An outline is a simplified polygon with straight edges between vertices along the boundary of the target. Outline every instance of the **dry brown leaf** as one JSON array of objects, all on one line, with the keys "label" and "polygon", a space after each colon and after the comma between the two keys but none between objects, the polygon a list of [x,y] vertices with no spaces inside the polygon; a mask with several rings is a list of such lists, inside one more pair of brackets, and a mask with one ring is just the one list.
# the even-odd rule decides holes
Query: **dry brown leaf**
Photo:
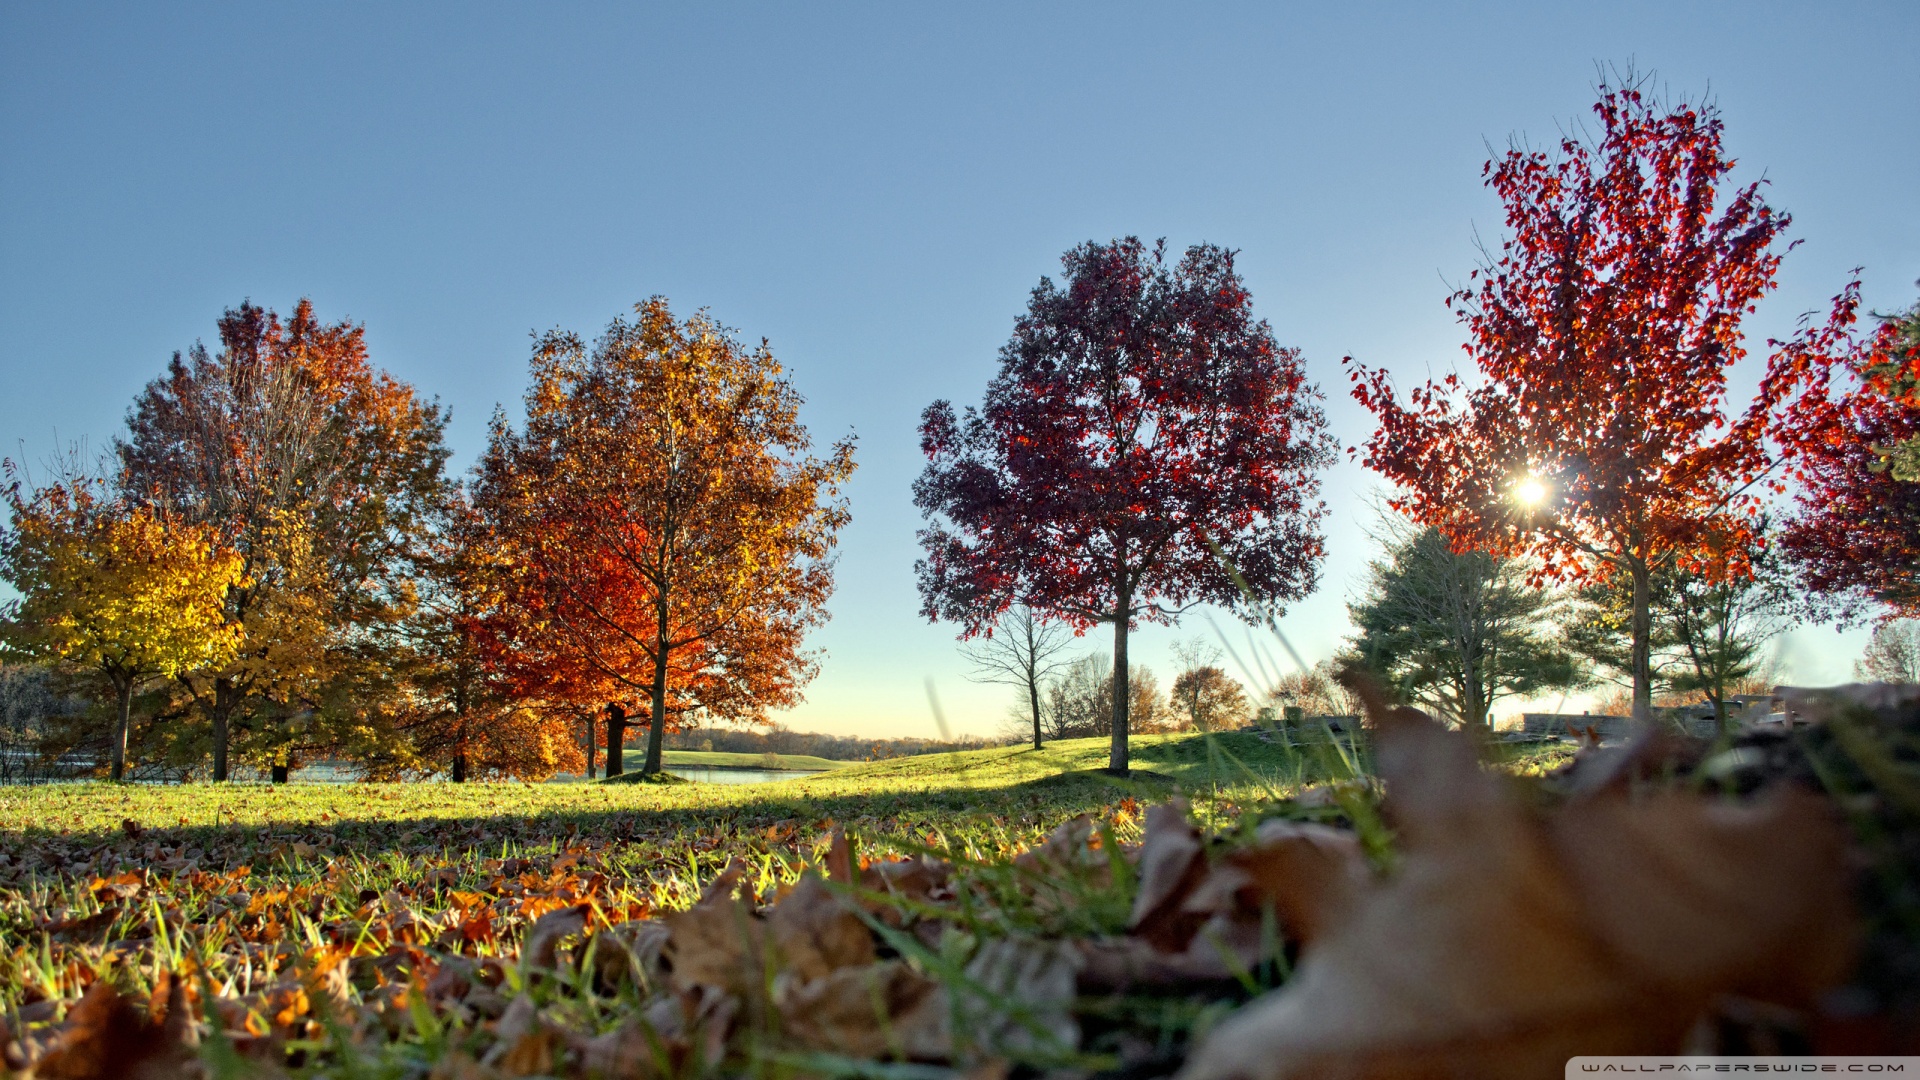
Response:
[{"label": "dry brown leaf", "polygon": [[539,1076],[552,1074],[565,1038],[557,1030],[542,1026],[505,1045],[505,1052],[497,1059],[491,1062],[492,1066],[507,1076]]},{"label": "dry brown leaf", "polygon": [[1577,803],[1552,819],[1549,827],[1562,869],[1582,899],[1588,927],[1638,973],[1678,987],[1709,981],[1716,990],[1770,1003],[1804,1007],[1849,974],[1855,941],[1842,840],[1826,801],[1796,788],[1751,805],[1730,805],[1678,792],[1638,800],[1598,799]]},{"label": "dry brown leaf", "polygon": [[435,1063],[428,1074],[428,1080],[495,1080],[502,1075],[496,1070],[481,1064],[471,1056],[463,1051],[456,1050]]},{"label": "dry brown leaf", "polygon": [[767,932],[764,920],[747,903],[723,894],[714,894],[686,911],[672,914],[663,919],[670,934],[664,950],[671,965],[671,983],[682,992],[697,993],[701,987],[713,987],[735,994],[745,994],[765,985]]},{"label": "dry brown leaf", "polygon": [[[1715,993],[1746,989],[1761,972],[1790,967],[1796,993],[1844,966],[1851,919],[1842,861],[1845,837],[1816,799],[1800,796],[1742,808],[1681,796],[1635,804],[1616,794],[1575,803],[1544,822],[1514,802],[1500,780],[1480,768],[1469,738],[1446,731],[1411,709],[1373,709],[1381,769],[1404,855],[1397,875],[1359,890],[1347,915],[1334,917],[1304,954],[1292,982],[1226,1021],[1191,1057],[1181,1080],[1263,1080],[1470,1075],[1498,1080],[1557,1075],[1574,1054],[1671,1053]],[[1799,958],[1811,946],[1820,959]]]},{"label": "dry brown leaf", "polygon": [[522,993],[515,998],[493,1026],[497,1044],[508,1044],[533,1031],[539,1022],[537,1006],[529,995]]},{"label": "dry brown leaf", "polygon": [[1667,784],[1675,776],[1696,767],[1704,757],[1710,745],[1707,741],[1649,727],[1637,733],[1626,743],[1614,746],[1602,746],[1596,743],[1582,749],[1571,765],[1560,774],[1562,789],[1572,796],[1589,796],[1608,791],[1624,794],[1638,784]]},{"label": "dry brown leaf", "polygon": [[1191,910],[1235,916],[1258,923],[1265,908],[1272,907],[1286,938],[1304,943],[1312,941],[1352,905],[1371,877],[1359,840],[1352,833],[1317,825],[1270,819],[1257,827],[1253,845],[1230,853],[1187,901]]},{"label": "dry brown leaf", "polygon": [[602,992],[611,994],[624,985],[634,985],[644,994],[650,994],[661,985],[663,971],[662,959],[671,932],[665,924],[657,921],[638,921],[604,928],[592,935],[581,952],[581,963],[592,963],[595,986]]},{"label": "dry brown leaf", "polygon": [[536,920],[528,934],[522,953],[522,963],[528,969],[550,969],[556,966],[558,944],[564,938],[584,931],[592,908],[590,904],[579,904],[549,912]]},{"label": "dry brown leaf", "polygon": [[917,903],[928,903],[950,898],[951,867],[946,863],[921,856],[911,858],[875,863],[861,871],[859,877],[860,887],[866,891],[885,894],[890,897]]},{"label": "dry brown leaf", "polygon": [[[1225,855],[1194,884],[1156,891],[1162,910],[1175,901],[1187,925],[1178,937],[1112,939],[1081,943],[1086,962],[1080,976],[1080,987],[1092,993],[1143,987],[1199,989],[1208,985],[1235,982],[1268,960],[1282,941],[1308,942],[1325,930],[1365,887],[1370,873],[1359,843],[1353,834],[1315,825],[1273,820],[1258,826],[1253,844]],[[1142,852],[1142,897],[1147,897],[1148,856]],[[1196,842],[1192,866],[1205,867]],[[1266,914],[1270,909],[1275,919],[1270,932]],[[1147,905],[1137,899],[1136,912]]]},{"label": "dry brown leaf", "polygon": [[855,866],[852,847],[843,827],[835,827],[832,832],[828,854],[824,864],[829,879],[840,884],[851,884],[855,881],[854,872]]},{"label": "dry brown leaf", "polygon": [[806,874],[770,911],[765,920],[779,953],[782,971],[803,981],[819,979],[839,969],[870,964],[876,959],[873,935],[859,917],[814,874]]},{"label": "dry brown leaf", "polygon": [[951,1051],[948,998],[941,987],[896,959],[859,967],[845,967],[807,983],[797,980],[784,983],[777,997],[784,1030],[805,1047],[865,1058],[944,1059]]},{"label": "dry brown leaf", "polygon": [[[1084,957],[1076,979],[1079,990],[1090,994],[1122,992],[1142,988],[1202,991],[1215,987],[1224,990],[1235,981],[1235,966],[1225,961],[1231,955],[1241,972],[1250,971],[1259,961],[1259,941],[1252,942],[1253,953],[1245,953],[1238,941],[1224,941],[1211,920],[1182,953],[1163,953],[1139,938],[1123,937],[1087,940],[1077,943]],[[1221,924],[1229,934],[1236,928],[1231,924]]]},{"label": "dry brown leaf", "polygon": [[1090,842],[1094,832],[1093,821],[1086,815],[1080,815],[1057,826],[1039,846],[1022,853],[1014,859],[1014,865],[1027,870],[1042,871],[1055,867],[1084,866],[1089,864]]},{"label": "dry brown leaf", "polygon": [[611,1080],[650,1080],[655,1077],[677,1075],[680,1063],[686,1058],[686,1046],[681,1040],[664,1037],[644,1019],[635,1019],[615,1030],[596,1037],[579,1039],[575,1043],[580,1067],[586,1075]]},{"label": "dry brown leaf", "polygon": [[494,1025],[495,1043],[480,1063],[507,1076],[525,1076],[551,1073],[566,1037],[543,1018],[531,997],[521,993]]},{"label": "dry brown leaf", "polygon": [[1043,910],[1060,908],[1073,902],[1079,891],[1066,883],[1077,882],[1084,888],[1100,889],[1110,885],[1112,874],[1108,853],[1094,847],[1095,827],[1090,817],[1082,815],[1064,822],[1053,830],[1042,844],[1015,857],[1013,867],[1025,872],[1024,888],[1034,897],[1037,907]]},{"label": "dry brown leaf", "polygon": [[198,1074],[190,1051],[183,1043],[183,1034],[191,1031],[191,1018],[180,979],[163,978],[164,983],[145,1015],[104,980],[96,981],[72,1010],[57,1043],[35,1064],[33,1075],[44,1080],[133,1080]]},{"label": "dry brown leaf", "polygon": [[1186,908],[1186,899],[1206,875],[1208,868],[1198,830],[1188,821],[1186,800],[1178,797],[1147,809],[1143,840],[1138,857],[1138,887],[1128,925],[1130,933],[1166,953],[1184,950],[1208,915]]},{"label": "dry brown leaf", "polygon": [[959,995],[954,1007],[955,1041],[970,1061],[1003,1056],[1072,1052],[1078,1048],[1080,1031],[1072,1009],[1076,997],[1079,972],[1085,962],[1081,951],[1073,942],[1009,939],[985,942],[966,967],[968,989]]},{"label": "dry brown leaf", "polygon": [[699,907],[722,904],[732,901],[738,892],[749,868],[746,863],[737,857],[733,857],[718,876],[703,890],[701,898],[694,906]]}]

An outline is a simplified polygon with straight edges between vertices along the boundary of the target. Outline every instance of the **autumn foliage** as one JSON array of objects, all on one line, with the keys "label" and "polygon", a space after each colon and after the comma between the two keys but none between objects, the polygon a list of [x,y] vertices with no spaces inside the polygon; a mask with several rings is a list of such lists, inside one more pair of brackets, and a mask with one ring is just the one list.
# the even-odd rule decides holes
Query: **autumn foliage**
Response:
[{"label": "autumn foliage", "polygon": [[[1353,395],[1380,420],[1364,447],[1364,462],[1397,485],[1393,507],[1443,532],[1455,547],[1537,560],[1540,577],[1565,580],[1625,576],[1633,586],[1633,675],[1636,712],[1650,703],[1648,584],[1653,568],[1673,562],[1719,574],[1747,574],[1761,484],[1797,446],[1801,434],[1784,419],[1797,396],[1816,383],[1853,317],[1854,291],[1841,294],[1828,318],[1770,353],[1757,395],[1736,416],[1728,413],[1728,372],[1746,356],[1741,321],[1774,286],[1789,217],[1765,203],[1760,181],[1729,188],[1722,121],[1712,106],[1658,104],[1631,77],[1625,87],[1601,86],[1592,140],[1566,136],[1552,153],[1517,147],[1488,163],[1485,176],[1506,209],[1507,237],[1450,301],[1466,327],[1477,379],[1453,375],[1414,388],[1402,401],[1383,370],[1352,366]],[[1530,480],[1545,490],[1545,501],[1529,504],[1518,497]]]},{"label": "autumn foliage", "polygon": [[241,555],[243,574],[228,591],[223,611],[243,632],[232,661],[183,673],[180,686],[191,710],[209,724],[214,780],[227,778],[231,740],[255,763],[285,767],[293,754],[351,746],[361,754],[405,752],[396,744],[395,683],[407,657],[393,633],[412,610],[414,556],[446,491],[443,411],[371,363],[360,325],[323,322],[304,299],[287,319],[247,302],[224,313],[218,324],[220,347],[216,353],[199,346],[174,357],[164,376],[145,387],[128,415],[128,436],[114,446],[121,468],[118,482],[129,498],[179,520],[212,530]]},{"label": "autumn foliage", "polygon": [[1920,615],[1920,589],[1914,573],[1920,564],[1920,474],[1915,468],[1916,447],[1920,447],[1920,307],[1901,316],[1884,320],[1874,333],[1847,354],[1847,364],[1835,369],[1836,379],[1802,401],[1795,419],[1810,433],[1798,469],[1797,511],[1784,527],[1781,543],[1809,591],[1852,613],[1876,603],[1892,618]]},{"label": "autumn foliage", "polygon": [[[475,502],[501,558],[498,605],[483,624],[495,643],[492,662],[523,692],[578,709],[644,702],[650,715],[645,772],[661,771],[661,736],[695,710],[715,719],[754,720],[796,701],[815,664],[802,648],[805,630],[823,620],[832,582],[831,548],[848,514],[837,492],[853,470],[851,439],[836,443],[826,457],[812,457],[810,437],[798,418],[799,398],[766,345],[748,349],[703,313],[677,320],[663,298],[636,305],[634,320],[616,319],[590,349],[574,334],[555,331],[536,342],[524,431],[497,419],[475,489]],[[617,747],[610,741],[609,772],[615,772]]]},{"label": "autumn foliage", "polygon": [[[924,615],[958,623],[967,635],[984,632],[1016,602],[1081,629],[1103,622],[1113,625],[1115,683],[1127,686],[1127,633],[1138,621],[1168,622],[1191,603],[1211,602],[1247,615],[1309,594],[1323,553],[1317,474],[1334,456],[1316,390],[1306,378],[1300,353],[1278,345],[1268,324],[1253,317],[1250,296],[1227,250],[1199,244],[1170,266],[1163,249],[1129,239],[1078,246],[1063,257],[1064,281],[1041,280],[1006,345],[982,407],[957,414],[947,401],[936,402],[923,413],[920,439],[929,464],[915,486],[915,502],[931,523],[919,534],[926,557],[917,565]],[[1111,770],[1127,771],[1127,693],[1115,693],[1111,723]],[[1227,570],[1236,566],[1251,596]]]},{"label": "autumn foliage", "polygon": [[245,586],[241,559],[212,528],[179,522],[148,507],[126,505],[105,497],[98,484],[81,479],[27,491],[10,461],[6,468],[13,479],[4,496],[13,521],[0,538],[0,574],[22,597],[5,606],[5,648],[14,655],[96,673],[112,686],[117,708],[108,748],[111,779],[124,778],[132,695],[144,682],[226,664],[234,657],[242,628],[227,619],[224,604],[228,590]]}]

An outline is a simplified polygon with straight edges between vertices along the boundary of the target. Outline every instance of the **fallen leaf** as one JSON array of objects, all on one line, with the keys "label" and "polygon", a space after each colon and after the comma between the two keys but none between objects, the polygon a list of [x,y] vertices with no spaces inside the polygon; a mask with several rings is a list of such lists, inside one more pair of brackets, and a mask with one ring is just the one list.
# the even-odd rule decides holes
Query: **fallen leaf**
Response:
[{"label": "fallen leaf", "polygon": [[596,989],[611,995],[622,985],[632,984],[645,996],[659,988],[664,972],[662,963],[670,932],[665,924],[654,921],[643,921],[608,927],[594,933],[580,953],[582,965],[591,962]]},{"label": "fallen leaf", "polygon": [[1080,1029],[1071,1009],[1076,999],[1078,976],[1085,959],[1073,942],[1008,938],[985,942],[965,969],[966,980],[954,1004],[955,1041],[968,1058],[975,1061],[1008,1056],[1048,1056],[1069,1054],[1078,1048]]},{"label": "fallen leaf", "polygon": [[851,844],[843,827],[836,826],[832,831],[829,849],[825,862],[825,867],[829,880],[842,884],[852,884],[854,880],[854,859]]},{"label": "fallen leaf", "polygon": [[571,935],[581,933],[585,928],[592,907],[587,904],[579,904],[548,912],[536,920],[529,932],[522,950],[522,961],[527,970],[551,969],[556,966],[559,941]]},{"label": "fallen leaf", "polygon": [[132,1080],[178,1076],[192,1056],[182,1040],[182,1033],[191,1028],[180,981],[168,979],[164,998],[158,997],[146,1016],[104,980],[95,982],[69,1014],[66,1028],[55,1045],[36,1063],[33,1075],[44,1080]]},{"label": "fallen leaf", "polygon": [[671,983],[682,992],[697,994],[704,987],[716,988],[732,994],[746,994],[766,985],[767,933],[765,922],[753,909],[750,903],[733,896],[742,872],[730,866],[692,908],[665,917],[669,935],[664,952],[671,966]]},{"label": "fallen leaf", "polygon": [[679,1040],[665,1038],[643,1019],[638,1018],[610,1032],[592,1038],[580,1040],[576,1045],[581,1068],[586,1075],[607,1080],[650,1080],[655,1077],[679,1075],[679,1065],[686,1057],[686,1046]]},{"label": "fallen leaf", "polygon": [[868,892],[882,893],[893,899],[924,904],[951,898],[951,867],[946,863],[920,856],[914,858],[875,863],[860,872],[860,887]]},{"label": "fallen leaf", "polygon": [[1188,820],[1186,800],[1177,797],[1167,803],[1150,807],[1146,812],[1146,822],[1138,862],[1138,887],[1128,925],[1131,933],[1164,952],[1176,952],[1185,948],[1207,916],[1184,906],[1188,896],[1208,873],[1199,833]]},{"label": "fallen leaf", "polygon": [[948,1000],[942,987],[896,959],[859,967],[844,967],[812,981],[794,980],[782,986],[777,1000],[784,1031],[808,1048],[867,1058],[943,1059],[952,1051]]},{"label": "fallen leaf", "polygon": [[1221,864],[1188,898],[1189,910],[1237,916],[1258,921],[1267,907],[1272,907],[1285,937],[1307,944],[1316,938],[1354,902],[1371,878],[1361,844],[1352,833],[1313,824],[1304,824],[1275,819],[1259,824],[1252,845],[1226,854]]},{"label": "fallen leaf", "polygon": [[[1345,914],[1315,899],[1307,907],[1333,917],[1306,950],[1290,983],[1224,1022],[1190,1057],[1181,1080],[1282,1080],[1303,1077],[1475,1076],[1497,1080],[1557,1075],[1573,1055],[1675,1053],[1687,1029],[1718,992],[1774,989],[1803,994],[1846,965],[1851,926],[1844,835],[1818,799],[1791,793],[1757,805],[1735,806],[1684,794],[1636,803],[1615,792],[1576,802],[1544,819],[1516,803],[1498,778],[1481,769],[1469,737],[1442,729],[1418,712],[1373,701],[1368,710],[1377,732],[1378,761],[1403,854],[1395,876],[1359,889]],[[1790,970],[1783,986],[1765,986],[1764,972]]]},{"label": "fallen leaf", "polygon": [[842,968],[868,965],[876,959],[872,932],[840,896],[835,895],[819,877],[808,873],[767,913],[766,920],[784,972],[803,981],[821,978]]}]

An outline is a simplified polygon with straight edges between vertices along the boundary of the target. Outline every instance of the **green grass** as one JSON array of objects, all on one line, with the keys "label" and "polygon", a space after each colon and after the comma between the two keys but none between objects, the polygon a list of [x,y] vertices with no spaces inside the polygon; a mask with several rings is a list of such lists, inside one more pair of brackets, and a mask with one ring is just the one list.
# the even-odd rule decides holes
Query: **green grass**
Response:
[{"label": "green grass", "polygon": [[53,837],[114,840],[125,820],[188,840],[231,829],[284,828],[356,836],[411,822],[592,823],[600,818],[640,813],[652,821],[741,825],[794,816],[802,808],[840,820],[886,820],[907,812],[964,825],[971,817],[1008,813],[1039,826],[1131,795],[1160,796],[1178,788],[1198,797],[1232,803],[1294,788],[1327,775],[1328,764],[1312,753],[1263,742],[1251,733],[1233,732],[1212,740],[1188,735],[1136,736],[1132,746],[1136,779],[1118,780],[1098,772],[1106,764],[1106,739],[1068,740],[1035,751],[1026,746],[852,763],[817,775],[751,785],[614,786],[577,784],[478,783],[113,785],[101,782],[0,788],[0,845]]},{"label": "green grass", "polygon": [[[1334,806],[1288,809],[1275,801],[1319,781],[1352,779],[1367,763],[1328,745],[1294,748],[1239,731],[1216,736],[1140,736],[1133,741],[1133,777],[1107,776],[1105,739],[890,759],[762,784],[248,784],[155,786],[90,783],[0,788],[0,1014],[14,1031],[56,1018],[96,979],[144,995],[162,970],[191,970],[210,979],[235,1030],[272,1027],[277,1037],[325,1041],[317,1022],[285,1017],[275,989],[340,955],[349,957],[354,1005],[395,1021],[413,1007],[414,975],[452,958],[515,967],[526,928],[544,911],[586,902],[613,924],[689,906],[729,861],[743,860],[751,888],[764,897],[822,860],[835,827],[844,828],[867,857],[927,850],[990,876],[1070,816],[1091,814],[1115,841],[1136,841],[1146,805],[1183,793],[1202,827],[1224,833],[1275,812],[1353,821],[1363,834],[1379,827],[1366,784],[1345,784]],[[414,1028],[401,1023],[382,1047],[382,1074],[415,1075],[476,1019],[448,1014]],[[1022,932],[1085,934],[1126,915],[1125,889],[1020,917],[1038,921]],[[608,1000],[604,1013],[578,1021],[590,1030],[619,1024],[635,1003]],[[485,933],[463,936],[478,918]]]},{"label": "green grass", "polygon": [[[669,769],[679,766],[688,766],[805,771],[825,771],[847,767],[855,763],[827,759],[809,755],[762,754],[727,752],[676,750],[663,750],[664,765]],[[645,752],[629,750],[622,756],[627,770],[639,769],[644,764]]]}]

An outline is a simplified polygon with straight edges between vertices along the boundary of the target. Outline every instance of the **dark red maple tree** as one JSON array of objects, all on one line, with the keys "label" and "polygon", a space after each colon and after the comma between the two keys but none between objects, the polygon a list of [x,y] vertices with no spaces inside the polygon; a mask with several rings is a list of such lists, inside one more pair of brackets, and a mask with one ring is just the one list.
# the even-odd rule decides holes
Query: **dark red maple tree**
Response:
[{"label": "dark red maple tree", "polygon": [[1880,603],[1890,617],[1920,618],[1920,477],[1912,470],[1920,440],[1920,303],[1905,313],[1884,319],[1877,331],[1851,352],[1839,378],[1800,402],[1796,420],[1811,433],[1796,468],[1801,484],[1795,513],[1782,529],[1781,544],[1808,590],[1847,616],[1858,616],[1867,604]]},{"label": "dark red maple tree", "polygon": [[1722,120],[1712,105],[1660,106],[1630,74],[1622,87],[1600,86],[1594,138],[1563,137],[1555,154],[1516,148],[1488,162],[1484,175],[1505,206],[1507,238],[1450,302],[1470,333],[1465,348],[1481,375],[1469,384],[1457,374],[1416,387],[1403,405],[1384,371],[1352,366],[1353,395],[1381,421],[1364,448],[1364,462],[1398,486],[1394,507],[1443,532],[1455,547],[1537,559],[1540,579],[1630,578],[1633,598],[1631,662],[1636,716],[1650,708],[1650,575],[1670,563],[1714,573],[1747,574],[1760,489],[1800,444],[1786,417],[1799,397],[1820,380],[1855,310],[1852,286],[1838,298],[1825,323],[1806,326],[1793,342],[1774,343],[1757,395],[1738,416],[1728,414],[1728,370],[1746,355],[1740,323],[1773,287],[1783,251],[1776,243],[1791,220],[1763,200],[1760,181],[1729,188]]},{"label": "dark red maple tree", "polygon": [[[1016,601],[1083,631],[1096,623],[1113,624],[1115,685],[1127,686],[1127,632],[1140,621],[1169,622],[1192,603],[1213,602],[1249,618],[1310,593],[1324,553],[1317,474],[1335,459],[1317,389],[1306,378],[1299,351],[1278,346],[1267,322],[1257,320],[1230,251],[1208,244],[1191,247],[1177,265],[1168,265],[1163,242],[1150,249],[1133,236],[1107,244],[1087,243],[1065,253],[1063,283],[1042,279],[1005,347],[981,408],[958,416],[946,400],[925,409],[920,433],[929,464],[915,484],[915,502],[931,524],[919,534],[927,556],[916,565],[925,615],[958,623],[967,637],[985,632]],[[1128,693],[1113,694],[1111,772],[1127,772]],[[1222,559],[1238,569],[1248,589],[1237,586]]]}]

